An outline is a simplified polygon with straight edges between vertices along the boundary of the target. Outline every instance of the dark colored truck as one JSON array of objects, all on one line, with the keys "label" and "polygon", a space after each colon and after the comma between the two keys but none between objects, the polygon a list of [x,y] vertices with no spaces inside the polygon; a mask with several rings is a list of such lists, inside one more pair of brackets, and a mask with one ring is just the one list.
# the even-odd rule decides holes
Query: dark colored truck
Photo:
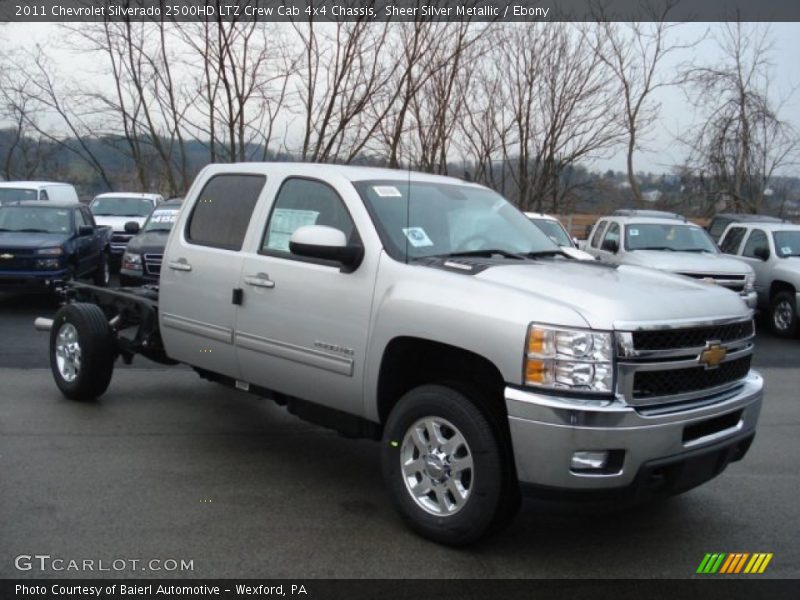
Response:
[{"label": "dark colored truck", "polygon": [[97,226],[89,209],[82,204],[32,201],[3,205],[0,209],[0,292],[30,291],[48,291],[61,283],[81,277],[91,277],[95,285],[107,286],[110,278],[109,255],[111,227]]}]

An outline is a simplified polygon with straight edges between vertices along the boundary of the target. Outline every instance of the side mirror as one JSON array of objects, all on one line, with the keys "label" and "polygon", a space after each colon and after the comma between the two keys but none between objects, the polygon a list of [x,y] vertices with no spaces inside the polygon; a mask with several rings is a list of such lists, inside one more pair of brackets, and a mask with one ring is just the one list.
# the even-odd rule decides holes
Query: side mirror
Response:
[{"label": "side mirror", "polygon": [[619,249],[619,245],[617,240],[611,239],[604,239],[601,246],[601,249],[612,253],[617,253]]},{"label": "side mirror", "polygon": [[300,256],[338,262],[342,264],[346,272],[354,271],[359,265],[363,257],[363,247],[347,244],[345,234],[340,230],[331,227],[319,225],[311,225],[298,228],[291,236],[289,244],[290,253]]},{"label": "side mirror", "polygon": [[769,259],[770,255],[769,249],[765,247],[757,247],[754,251],[754,256],[760,260],[765,261]]},{"label": "side mirror", "polygon": [[81,225],[78,230],[78,236],[82,237],[86,236],[90,236],[94,234],[94,229],[92,226],[88,225]]},{"label": "side mirror", "polygon": [[129,234],[137,234],[140,230],[140,226],[138,222],[134,221],[127,221],[124,226],[124,231]]}]

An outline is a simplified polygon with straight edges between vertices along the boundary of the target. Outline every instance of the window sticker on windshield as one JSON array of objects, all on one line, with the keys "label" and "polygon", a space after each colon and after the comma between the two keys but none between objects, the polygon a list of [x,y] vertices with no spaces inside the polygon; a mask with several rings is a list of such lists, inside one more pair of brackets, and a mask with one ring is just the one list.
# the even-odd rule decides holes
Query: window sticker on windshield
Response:
[{"label": "window sticker on windshield", "polygon": [[781,248],[781,253],[785,255],[792,254],[792,248],[789,246],[784,246],[782,247]]},{"label": "window sticker on windshield", "polygon": [[57,211],[57,214],[60,216],[67,216],[69,214],[68,211]]},{"label": "window sticker on windshield", "polygon": [[637,229],[632,228],[630,229],[629,230],[629,235],[632,236],[638,236],[639,234],[639,230]]},{"label": "window sticker on windshield", "polygon": [[433,243],[422,227],[411,227],[409,228],[403,228],[402,231],[413,247],[422,247],[433,246]]},{"label": "window sticker on windshield", "polygon": [[163,212],[161,213],[154,213],[151,219],[151,223],[174,223],[176,219],[177,212]]},{"label": "window sticker on windshield", "polygon": [[373,189],[376,194],[381,197],[398,197],[402,198],[402,194],[398,188],[394,186],[373,186]]}]

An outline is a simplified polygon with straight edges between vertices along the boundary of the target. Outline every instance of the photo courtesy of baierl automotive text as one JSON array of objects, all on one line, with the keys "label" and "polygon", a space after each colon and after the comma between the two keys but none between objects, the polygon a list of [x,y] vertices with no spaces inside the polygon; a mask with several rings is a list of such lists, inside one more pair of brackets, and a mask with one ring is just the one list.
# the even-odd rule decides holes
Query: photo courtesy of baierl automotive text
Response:
[{"label": "photo courtesy of baierl automotive text", "polygon": [[300,1],[65,2],[0,8],[0,435],[0,597],[306,596],[317,597],[526,596],[534,579],[557,595],[608,579],[616,594],[704,595],[797,597],[800,402],[800,122],[799,7],[778,7],[768,23],[753,0],[742,0],[735,21],[720,7],[620,0],[613,14],[586,2],[416,3]]}]

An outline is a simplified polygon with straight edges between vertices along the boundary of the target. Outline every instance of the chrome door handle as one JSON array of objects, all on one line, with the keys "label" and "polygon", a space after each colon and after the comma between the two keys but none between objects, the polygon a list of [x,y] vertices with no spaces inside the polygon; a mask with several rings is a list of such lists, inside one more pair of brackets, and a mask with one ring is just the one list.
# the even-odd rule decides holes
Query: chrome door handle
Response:
[{"label": "chrome door handle", "polygon": [[167,264],[169,268],[177,271],[191,271],[192,269],[191,265],[184,259],[180,259],[176,261],[171,261]]},{"label": "chrome door handle", "polygon": [[249,285],[256,287],[271,288],[275,288],[275,282],[269,279],[268,275],[264,273],[258,273],[257,275],[244,276],[244,282]]}]

